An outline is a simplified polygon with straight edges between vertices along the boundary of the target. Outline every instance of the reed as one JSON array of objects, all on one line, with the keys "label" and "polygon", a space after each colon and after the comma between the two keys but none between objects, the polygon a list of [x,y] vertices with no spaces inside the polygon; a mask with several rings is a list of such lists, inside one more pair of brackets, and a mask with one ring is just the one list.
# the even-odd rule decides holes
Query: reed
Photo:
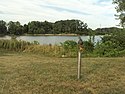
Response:
[{"label": "reed", "polygon": [[0,41],[0,48],[13,51],[21,51],[25,50],[26,46],[28,46],[32,44],[29,42],[24,41],[20,40],[13,39],[9,40],[5,39],[7,40],[3,39],[1,40]]},{"label": "reed", "polygon": [[70,45],[67,47],[66,47],[63,45],[39,45],[39,43],[35,41],[36,42],[32,42],[32,43],[20,40],[13,39],[9,40],[2,39],[1,41],[0,39],[0,48],[3,49],[11,51],[16,51],[28,53],[40,54],[44,56],[48,56],[61,57],[76,57],[77,55],[77,49],[74,45],[75,48],[70,47]]},{"label": "reed", "polygon": [[62,53],[63,49],[61,46],[55,45],[31,45],[27,47],[23,52],[27,52],[25,53],[30,52],[31,53],[40,54],[46,56],[53,56],[60,57],[61,56],[63,52]]}]

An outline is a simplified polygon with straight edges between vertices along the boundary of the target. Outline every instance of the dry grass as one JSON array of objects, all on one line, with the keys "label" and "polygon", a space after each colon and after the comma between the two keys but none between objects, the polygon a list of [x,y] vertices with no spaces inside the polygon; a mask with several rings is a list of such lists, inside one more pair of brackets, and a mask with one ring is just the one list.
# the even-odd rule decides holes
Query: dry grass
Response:
[{"label": "dry grass", "polygon": [[23,52],[29,53],[27,52],[31,53],[40,54],[43,54],[45,57],[45,55],[48,56],[61,56],[62,50],[63,50],[62,47],[55,45],[30,45],[32,46],[28,46]]},{"label": "dry grass", "polygon": [[77,59],[75,58],[55,58],[45,57],[38,55],[26,54],[12,53],[14,54],[7,53],[3,55],[1,53],[0,58],[0,94],[125,94],[125,58],[83,58],[82,61],[82,76],[81,80],[77,80]]}]

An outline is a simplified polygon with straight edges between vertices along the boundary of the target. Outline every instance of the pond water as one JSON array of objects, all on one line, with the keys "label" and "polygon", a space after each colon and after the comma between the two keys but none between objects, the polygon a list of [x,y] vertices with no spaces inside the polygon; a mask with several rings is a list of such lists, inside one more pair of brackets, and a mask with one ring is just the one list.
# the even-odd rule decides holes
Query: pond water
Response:
[{"label": "pond water", "polygon": [[[51,45],[56,44],[60,44],[61,42],[65,42],[67,40],[72,40],[77,42],[78,40],[78,36],[18,36],[17,39],[20,40],[24,40],[30,42],[37,41],[41,44],[53,44]],[[103,36],[98,35],[100,36],[95,36],[94,39],[94,43],[95,43],[101,40],[101,36],[102,38]],[[85,41],[89,40],[91,38],[88,36],[81,36],[82,40]],[[3,36],[5,37],[0,37],[0,39],[11,39],[11,37],[9,36]]]}]

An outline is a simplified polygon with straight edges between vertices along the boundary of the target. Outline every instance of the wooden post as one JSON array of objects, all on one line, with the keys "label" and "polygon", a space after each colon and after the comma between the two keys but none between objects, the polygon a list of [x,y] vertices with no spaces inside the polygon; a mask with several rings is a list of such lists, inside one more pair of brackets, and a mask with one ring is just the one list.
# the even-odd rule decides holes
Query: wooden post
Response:
[{"label": "wooden post", "polygon": [[77,78],[80,79],[81,75],[81,53],[79,49],[78,54],[78,68],[77,73],[78,71]]},{"label": "wooden post", "polygon": [[77,73],[78,71],[77,78],[80,79],[81,77],[81,53],[83,50],[83,42],[81,38],[82,37],[79,37],[78,46],[79,50],[78,51],[78,66]]}]

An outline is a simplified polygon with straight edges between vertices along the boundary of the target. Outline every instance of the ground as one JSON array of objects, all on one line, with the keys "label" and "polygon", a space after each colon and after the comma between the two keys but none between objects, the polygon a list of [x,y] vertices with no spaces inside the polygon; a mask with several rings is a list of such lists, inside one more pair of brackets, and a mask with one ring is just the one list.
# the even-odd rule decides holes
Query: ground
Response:
[{"label": "ground", "polygon": [[45,57],[42,55],[27,54],[21,53],[5,53],[4,55],[3,51],[1,55],[0,53],[0,94],[125,94],[125,59],[124,57],[110,58],[82,58],[82,78],[79,80],[77,80],[77,59],[75,58],[61,58],[49,57]]}]

